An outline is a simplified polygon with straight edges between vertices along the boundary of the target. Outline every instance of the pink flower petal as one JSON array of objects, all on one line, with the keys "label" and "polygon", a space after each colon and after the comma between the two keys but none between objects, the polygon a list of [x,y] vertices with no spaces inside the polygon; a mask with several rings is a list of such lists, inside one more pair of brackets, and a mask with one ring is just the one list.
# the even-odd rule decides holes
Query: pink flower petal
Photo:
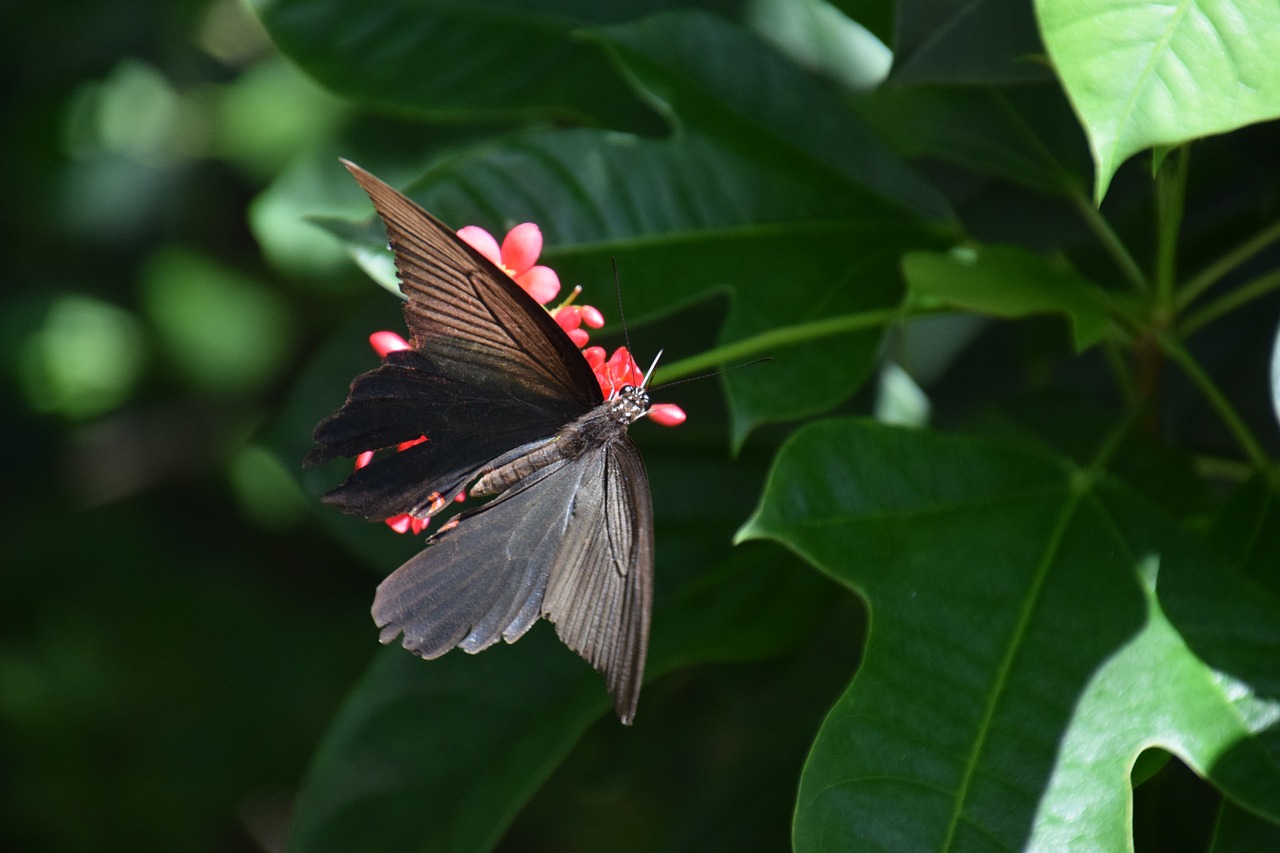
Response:
[{"label": "pink flower petal", "polygon": [[566,332],[576,347],[581,347],[588,343],[589,339],[588,333],[581,329],[570,329]]},{"label": "pink flower petal", "polygon": [[465,226],[457,231],[457,236],[478,251],[495,265],[502,266],[502,258],[501,251],[495,238],[484,229],[477,226]]},{"label": "pink flower petal", "polygon": [[582,314],[581,309],[577,306],[570,305],[568,306],[563,306],[556,310],[553,316],[559,326],[566,331],[578,328],[582,322]]},{"label": "pink flower petal", "polygon": [[384,357],[390,352],[410,349],[409,344],[399,334],[389,331],[378,331],[369,336],[369,343],[379,356]]},{"label": "pink flower petal", "polygon": [[619,347],[609,360],[608,366],[612,376],[619,387],[626,385],[640,385],[643,380],[643,374],[626,347]]},{"label": "pink flower petal", "polygon": [[602,347],[596,346],[583,349],[583,355],[586,360],[593,370],[599,366],[604,364],[606,357],[606,352]]},{"label": "pink flower petal", "polygon": [[539,257],[543,243],[541,232],[537,225],[527,221],[516,226],[508,232],[502,244],[501,255],[503,264],[517,276],[532,268]]},{"label": "pink flower petal", "polygon": [[661,403],[652,405],[648,414],[649,418],[662,426],[673,427],[684,423],[687,418],[686,414],[678,405]]},{"label": "pink flower petal", "polygon": [[605,320],[601,312],[593,306],[583,305],[580,309],[583,321],[588,327],[599,329],[605,325]]},{"label": "pink flower petal", "polygon": [[561,284],[557,274],[551,268],[541,265],[534,265],[515,277],[517,283],[539,303],[544,305],[553,300],[560,291]]}]

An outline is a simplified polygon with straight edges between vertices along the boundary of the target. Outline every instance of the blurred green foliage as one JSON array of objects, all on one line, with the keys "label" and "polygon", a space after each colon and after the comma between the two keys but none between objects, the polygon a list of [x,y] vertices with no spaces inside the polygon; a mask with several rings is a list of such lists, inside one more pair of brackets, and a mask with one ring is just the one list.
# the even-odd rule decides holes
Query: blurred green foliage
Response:
[{"label": "blurred green foliage", "polygon": [[328,237],[327,263],[299,277],[265,263],[247,225],[247,204],[283,166],[342,118],[342,108],[277,56],[252,13],[233,1],[17,3],[0,10],[0,43],[9,90],[0,102],[4,177],[0,351],[7,469],[0,551],[0,848],[8,850],[278,850],[295,785],[334,710],[371,651],[366,602],[371,576],[333,557],[296,484],[296,462],[268,449],[265,427],[305,350],[365,285]]}]

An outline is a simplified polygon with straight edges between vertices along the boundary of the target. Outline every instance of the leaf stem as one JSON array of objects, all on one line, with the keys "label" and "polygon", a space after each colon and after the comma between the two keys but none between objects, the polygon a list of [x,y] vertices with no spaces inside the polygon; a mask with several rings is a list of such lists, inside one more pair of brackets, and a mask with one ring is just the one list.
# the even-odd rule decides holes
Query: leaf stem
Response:
[{"label": "leaf stem", "polygon": [[1119,268],[1122,274],[1137,291],[1144,293],[1149,291],[1149,285],[1141,269],[1110,224],[1097,208],[1092,205],[1086,196],[1078,192],[1072,192],[1069,197],[1088,227],[1092,230]]},{"label": "leaf stem", "polygon": [[1229,292],[1195,312],[1178,326],[1182,335],[1186,336],[1222,316],[1280,287],[1280,268],[1277,268]]},{"label": "leaf stem", "polygon": [[1269,459],[1242,419],[1209,376],[1171,334],[1161,334],[1156,337],[1160,347],[1173,361],[1177,363],[1192,382],[1208,400],[1257,469],[1265,469],[1269,464]]},{"label": "leaf stem", "polygon": [[725,363],[743,361],[773,353],[782,348],[851,332],[886,326],[903,316],[903,308],[896,308],[842,315],[812,322],[771,329],[751,337],[729,343],[659,368],[654,376],[654,384],[659,385],[710,370]]},{"label": "leaf stem", "polygon": [[1141,418],[1141,412],[1135,410],[1133,414],[1122,419],[1109,433],[1104,439],[1093,459],[1088,466],[1088,472],[1094,477],[1104,470],[1121,447],[1124,441]]},{"label": "leaf stem", "polygon": [[1206,290],[1238,266],[1280,238],[1280,219],[1248,239],[1207,267],[1187,282],[1178,294],[1178,308],[1184,307],[1196,299]]}]

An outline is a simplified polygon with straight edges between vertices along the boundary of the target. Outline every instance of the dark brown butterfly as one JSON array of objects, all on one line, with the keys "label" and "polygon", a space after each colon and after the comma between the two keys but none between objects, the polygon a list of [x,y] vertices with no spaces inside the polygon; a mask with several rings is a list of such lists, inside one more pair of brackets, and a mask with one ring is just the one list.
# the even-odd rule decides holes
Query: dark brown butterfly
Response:
[{"label": "dark brown butterfly", "polygon": [[540,616],[552,621],[561,640],[603,674],[622,723],[632,723],[642,683],[651,611],[653,546],[652,511],[646,470],[626,428],[650,409],[644,385],[626,387],[607,400],[582,353],[544,309],[501,270],[414,202],[356,165],[343,161],[370,197],[387,230],[403,293],[411,348],[386,354],[383,365],[354,379],[344,406],[317,425],[307,466],[427,437],[425,442],[374,460],[323,499],[346,513],[375,521],[401,514],[427,519],[463,489],[472,497],[493,496],[430,538],[426,547],[379,585],[372,611],[384,644],[402,634],[404,647],[429,660],[457,647],[474,654],[501,639],[514,643]]}]

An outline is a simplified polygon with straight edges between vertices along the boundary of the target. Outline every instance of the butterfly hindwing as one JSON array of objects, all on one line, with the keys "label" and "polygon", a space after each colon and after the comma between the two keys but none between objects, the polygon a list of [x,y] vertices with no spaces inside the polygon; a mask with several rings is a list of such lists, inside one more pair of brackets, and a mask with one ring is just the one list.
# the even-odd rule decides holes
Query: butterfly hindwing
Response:
[{"label": "butterfly hindwing", "polygon": [[385,643],[402,633],[404,647],[425,658],[438,657],[456,646],[474,654],[502,638],[514,642],[542,614],[541,601],[561,537],[568,524],[570,500],[558,501],[580,485],[582,469],[565,461],[547,467],[483,506],[462,516],[457,526],[437,534],[426,548],[386,578],[378,587],[372,612]]},{"label": "butterfly hindwing", "polygon": [[379,586],[372,613],[386,643],[403,633],[403,646],[426,658],[438,657],[456,646],[475,653],[499,640],[517,640],[540,615],[553,622],[562,641],[603,674],[622,722],[632,722],[642,682],[652,594],[652,513],[644,465],[632,442],[623,435],[619,442],[596,448],[573,460],[561,460],[534,473],[479,509],[463,515],[457,527],[442,533]]},{"label": "butterfly hindwing", "polygon": [[622,433],[617,440],[590,453],[585,464],[590,468],[573,500],[572,526],[563,541],[542,606],[545,614],[556,626],[558,636],[603,674],[619,717],[628,725],[634,716],[643,677],[652,602],[653,536],[651,498],[643,461],[629,437]]}]

